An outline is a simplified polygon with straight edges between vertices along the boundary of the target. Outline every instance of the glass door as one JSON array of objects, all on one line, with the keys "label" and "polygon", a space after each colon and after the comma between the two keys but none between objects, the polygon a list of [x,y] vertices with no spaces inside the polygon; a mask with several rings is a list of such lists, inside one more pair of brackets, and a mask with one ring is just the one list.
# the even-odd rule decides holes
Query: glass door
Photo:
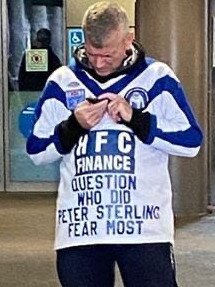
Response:
[{"label": "glass door", "polygon": [[59,163],[51,164],[44,166],[35,166],[28,157],[25,149],[26,139],[31,129],[34,117],[34,111],[35,105],[49,75],[64,62],[63,49],[64,38],[63,1],[3,0],[2,5],[3,17],[2,21],[3,25],[3,46],[4,86],[5,132],[5,167],[6,191],[56,191],[56,183],[59,178]]}]

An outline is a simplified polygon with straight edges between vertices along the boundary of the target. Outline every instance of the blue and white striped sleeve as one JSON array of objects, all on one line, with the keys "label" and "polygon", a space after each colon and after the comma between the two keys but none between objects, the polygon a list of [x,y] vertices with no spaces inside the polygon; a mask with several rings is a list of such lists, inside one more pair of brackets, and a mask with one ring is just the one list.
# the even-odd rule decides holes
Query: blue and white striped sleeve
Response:
[{"label": "blue and white striped sleeve", "polygon": [[53,81],[47,82],[47,84],[38,102],[35,112],[35,123],[32,131],[30,135],[27,140],[26,149],[28,154],[33,161],[36,165],[50,163],[55,161],[61,158],[64,152],[60,142],[59,136],[56,130],[56,126],[63,121],[69,118],[71,111],[67,109],[65,101],[65,92],[61,89],[59,85]]},{"label": "blue and white striped sleeve", "polygon": [[187,99],[183,88],[181,84],[170,68],[164,65],[164,69],[167,69],[167,74],[156,81],[149,91],[149,96],[151,101],[147,109],[148,112],[152,115],[150,123],[150,130],[145,143],[150,145],[171,155],[192,157],[196,156],[200,148],[203,138],[203,134]]},{"label": "blue and white striped sleeve", "polygon": [[196,156],[200,148],[203,138],[202,132],[193,112],[191,107],[188,102],[183,88],[180,82],[171,69],[166,64],[157,62],[151,65],[147,72],[147,83],[149,86],[147,90],[149,100],[148,105],[143,111],[134,109],[131,121],[125,124],[131,128],[132,128],[137,137],[144,143],[149,145],[168,154],[179,156],[183,156],[192,157]]}]

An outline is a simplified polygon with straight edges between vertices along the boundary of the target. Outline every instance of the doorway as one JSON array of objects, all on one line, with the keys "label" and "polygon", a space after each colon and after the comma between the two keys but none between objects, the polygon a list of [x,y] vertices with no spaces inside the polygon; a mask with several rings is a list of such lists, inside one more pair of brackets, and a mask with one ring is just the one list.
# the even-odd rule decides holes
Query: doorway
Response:
[{"label": "doorway", "polygon": [[[1,113],[0,122],[0,127],[3,132],[4,128],[4,143],[0,142],[0,150],[1,163],[4,174],[0,173],[1,190],[8,191],[56,191],[56,183],[59,179],[58,170],[58,163],[48,165],[41,168],[34,165],[28,157],[25,149],[26,139],[31,129],[34,119],[34,111],[37,100],[50,73],[59,66],[64,63],[64,18],[63,1],[31,0],[3,0],[1,6],[2,25],[1,46],[1,70],[3,74],[2,92],[3,98],[0,102],[0,107],[5,113]],[[3,114],[5,118],[1,118]]]}]

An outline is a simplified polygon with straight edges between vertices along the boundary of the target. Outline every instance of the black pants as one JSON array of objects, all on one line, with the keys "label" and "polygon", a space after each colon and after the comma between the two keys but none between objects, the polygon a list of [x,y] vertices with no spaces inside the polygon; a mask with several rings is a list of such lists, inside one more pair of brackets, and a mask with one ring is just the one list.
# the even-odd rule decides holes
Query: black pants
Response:
[{"label": "black pants", "polygon": [[175,276],[175,267],[171,244],[166,243],[154,244],[134,244],[130,245],[126,244],[116,245],[98,245],[73,247],[59,250],[57,252],[57,268],[59,279],[63,287],[114,287],[114,278],[115,262],[117,262],[122,278],[125,287],[177,287]]}]

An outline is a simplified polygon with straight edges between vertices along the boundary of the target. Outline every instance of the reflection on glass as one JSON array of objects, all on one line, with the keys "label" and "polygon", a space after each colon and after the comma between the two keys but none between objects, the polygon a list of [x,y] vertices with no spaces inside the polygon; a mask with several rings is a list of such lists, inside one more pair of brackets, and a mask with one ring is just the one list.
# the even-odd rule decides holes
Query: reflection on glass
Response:
[{"label": "reflection on glass", "polygon": [[50,74],[55,70],[61,66],[61,63],[58,57],[54,52],[51,46],[51,38],[52,36],[50,30],[45,28],[42,28],[37,31],[35,43],[31,44],[31,49],[26,50],[22,58],[18,76],[19,90],[22,91],[41,91],[45,85],[46,82]]},{"label": "reflection on glass", "polygon": [[49,75],[57,68],[61,65],[63,57],[63,16],[62,7],[57,6],[33,5],[34,1],[20,0],[7,0],[8,12],[8,71],[9,111],[10,127],[9,131],[10,165],[10,177],[11,181],[39,181],[59,181],[58,168],[59,163],[50,164],[42,168],[34,165],[28,157],[25,150],[26,142],[26,138],[31,129],[34,118],[34,111],[35,105]]},{"label": "reflection on glass", "polygon": [[39,93],[37,92],[9,92],[10,100],[10,131],[9,135],[10,147],[10,175],[11,181],[32,181],[36,182],[45,181],[57,181],[59,178],[58,169],[59,171],[59,163],[50,164],[43,167],[34,165],[26,153],[26,138],[31,130],[32,125],[34,120],[34,109]]}]

